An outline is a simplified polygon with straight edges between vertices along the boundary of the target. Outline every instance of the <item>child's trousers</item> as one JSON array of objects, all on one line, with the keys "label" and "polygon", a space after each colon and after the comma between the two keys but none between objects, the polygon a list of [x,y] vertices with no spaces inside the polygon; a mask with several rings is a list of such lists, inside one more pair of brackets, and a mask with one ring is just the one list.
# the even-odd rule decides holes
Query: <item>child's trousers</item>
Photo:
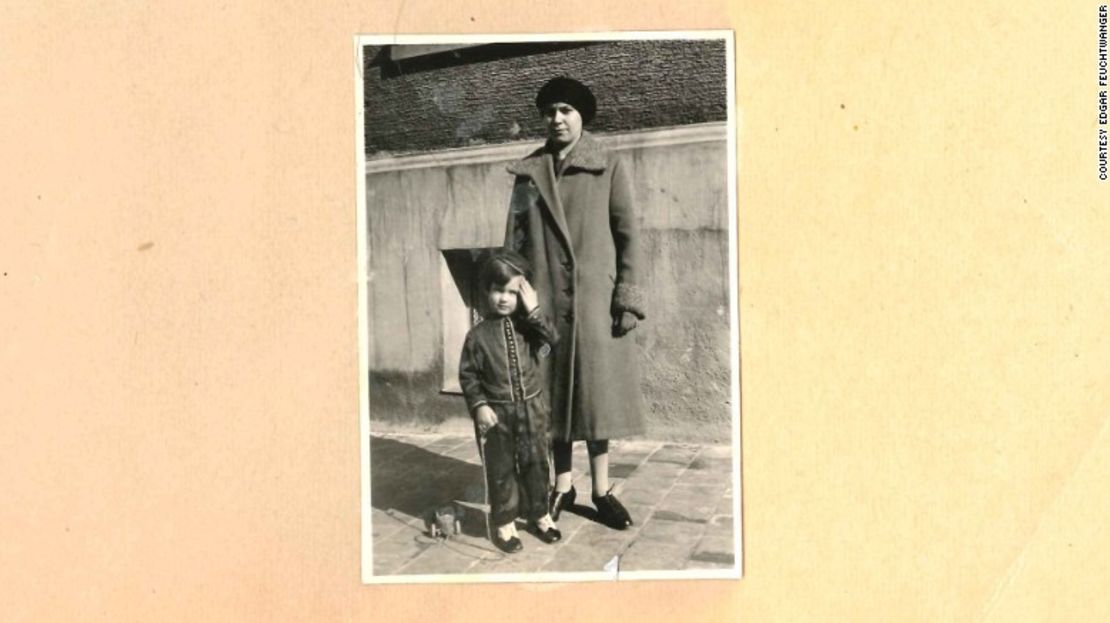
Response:
[{"label": "child's trousers", "polygon": [[546,434],[535,435],[528,425],[526,413],[528,409],[523,405],[503,405],[508,408],[495,408],[499,424],[487,432],[484,450],[484,457],[490,508],[490,519],[494,526],[506,525],[520,516],[532,521],[537,520],[548,514],[548,503],[549,469],[546,450]]}]

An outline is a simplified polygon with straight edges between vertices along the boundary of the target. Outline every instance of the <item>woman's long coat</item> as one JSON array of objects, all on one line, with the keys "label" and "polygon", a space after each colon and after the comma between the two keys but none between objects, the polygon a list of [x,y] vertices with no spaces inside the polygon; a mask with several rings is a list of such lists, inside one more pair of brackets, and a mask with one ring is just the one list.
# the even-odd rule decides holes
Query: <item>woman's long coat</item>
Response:
[{"label": "woman's long coat", "polygon": [[619,338],[613,332],[613,317],[626,310],[644,319],[643,295],[637,272],[640,267],[639,230],[628,173],[616,157],[604,149],[595,138],[585,132],[567,157],[561,175],[555,176],[552,154],[541,148],[508,168],[516,177],[511,198],[505,245],[522,253],[532,264],[534,287],[562,337],[546,361],[552,407],[552,436],[566,441],[618,438],[644,432],[639,367],[639,350],[635,342],[635,330]]}]

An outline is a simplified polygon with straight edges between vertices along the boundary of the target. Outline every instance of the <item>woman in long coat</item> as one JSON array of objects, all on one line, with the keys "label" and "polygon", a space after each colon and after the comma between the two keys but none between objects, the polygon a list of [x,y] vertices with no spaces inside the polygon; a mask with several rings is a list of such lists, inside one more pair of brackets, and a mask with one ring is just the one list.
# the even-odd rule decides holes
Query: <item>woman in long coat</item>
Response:
[{"label": "woman in long coat", "polygon": [[642,405],[637,345],[629,332],[645,317],[644,300],[636,269],[640,268],[638,226],[628,172],[615,156],[607,152],[582,126],[593,118],[597,104],[589,88],[569,78],[554,78],[541,88],[535,101],[548,129],[547,144],[508,168],[515,176],[506,234],[506,246],[523,254],[534,266],[534,286],[562,338],[547,360],[547,377],[551,386],[553,454],[556,482],[550,503],[553,518],[573,503],[576,495],[571,478],[572,441],[586,440],[590,459],[594,501],[600,521],[616,529],[625,529],[633,522],[611,490],[608,480],[608,439],[643,433]]}]

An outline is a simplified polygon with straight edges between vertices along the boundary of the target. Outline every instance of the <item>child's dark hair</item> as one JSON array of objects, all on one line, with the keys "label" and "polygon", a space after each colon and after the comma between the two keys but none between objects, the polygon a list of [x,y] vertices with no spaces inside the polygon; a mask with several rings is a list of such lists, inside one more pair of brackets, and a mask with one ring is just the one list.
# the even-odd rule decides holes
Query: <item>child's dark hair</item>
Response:
[{"label": "child's dark hair", "polygon": [[527,279],[531,278],[531,268],[526,259],[519,254],[508,249],[499,249],[486,260],[481,271],[480,282],[483,291],[487,291],[494,285],[500,286],[505,284],[515,277],[523,275]]}]

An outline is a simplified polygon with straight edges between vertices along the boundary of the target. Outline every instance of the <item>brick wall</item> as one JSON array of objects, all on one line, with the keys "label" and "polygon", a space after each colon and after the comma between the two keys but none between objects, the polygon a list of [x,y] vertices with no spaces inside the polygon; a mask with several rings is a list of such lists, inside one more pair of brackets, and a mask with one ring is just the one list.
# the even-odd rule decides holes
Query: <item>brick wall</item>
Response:
[{"label": "brick wall", "polygon": [[598,100],[598,115],[587,128],[595,132],[614,132],[727,120],[725,44],[723,40],[695,41],[658,40],[560,44],[505,44],[470,48],[398,62],[390,61],[390,50],[377,45],[364,48],[365,67],[366,149],[370,157],[542,138],[543,129],[533,103],[536,91],[548,79],[557,75],[572,76],[590,86]]}]

